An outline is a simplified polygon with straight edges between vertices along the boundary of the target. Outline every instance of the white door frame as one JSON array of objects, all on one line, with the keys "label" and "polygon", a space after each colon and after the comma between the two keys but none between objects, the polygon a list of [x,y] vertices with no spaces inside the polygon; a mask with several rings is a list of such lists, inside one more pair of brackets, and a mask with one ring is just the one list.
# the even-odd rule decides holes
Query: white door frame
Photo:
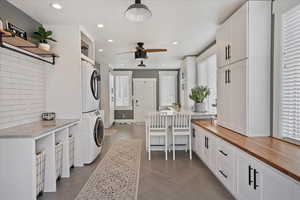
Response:
[{"label": "white door frame", "polygon": [[[156,93],[157,87],[156,83],[157,85],[157,80],[154,78],[133,78],[133,89],[134,87],[135,82],[144,81],[150,81],[154,83],[154,92],[153,90],[154,94],[153,95],[155,100],[154,103],[155,111],[157,108],[157,99],[156,95],[157,97]],[[134,99],[133,103],[134,101],[133,105],[134,113],[133,112],[134,116],[134,120],[136,123],[136,116],[135,111],[136,113],[135,104],[135,91],[133,91],[133,99]]]}]

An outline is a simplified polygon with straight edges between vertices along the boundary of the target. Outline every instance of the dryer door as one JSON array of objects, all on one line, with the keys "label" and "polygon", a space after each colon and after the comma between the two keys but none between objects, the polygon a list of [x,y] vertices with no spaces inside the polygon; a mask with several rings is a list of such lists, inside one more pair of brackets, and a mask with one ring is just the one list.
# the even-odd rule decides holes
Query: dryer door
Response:
[{"label": "dryer door", "polygon": [[97,70],[94,70],[91,76],[90,82],[90,86],[91,88],[92,94],[95,100],[99,100],[99,87],[98,87],[100,79],[100,75]]},{"label": "dryer door", "polygon": [[104,136],[104,127],[102,119],[99,117],[98,117],[95,124],[94,131],[94,136],[95,144],[99,147],[101,146]]}]

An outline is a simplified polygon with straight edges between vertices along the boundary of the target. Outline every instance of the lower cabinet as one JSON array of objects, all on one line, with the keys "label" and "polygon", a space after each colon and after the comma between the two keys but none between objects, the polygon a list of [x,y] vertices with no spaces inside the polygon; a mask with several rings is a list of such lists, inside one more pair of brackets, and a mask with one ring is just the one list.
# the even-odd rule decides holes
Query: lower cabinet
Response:
[{"label": "lower cabinet", "polygon": [[199,126],[195,126],[194,128],[193,146],[193,150],[199,157],[209,168],[235,198],[239,200],[299,200],[300,192],[300,183],[282,173],[234,146],[220,138],[212,134]]},{"label": "lower cabinet", "polygon": [[237,198],[241,200],[254,200],[252,199],[261,200],[280,200],[284,199],[291,200],[296,200],[295,196],[296,197],[294,189],[298,184],[293,181],[288,177],[287,177],[277,170],[271,167],[266,165],[260,161],[249,155],[243,152],[239,152],[238,154],[237,171],[238,175],[237,184]]}]

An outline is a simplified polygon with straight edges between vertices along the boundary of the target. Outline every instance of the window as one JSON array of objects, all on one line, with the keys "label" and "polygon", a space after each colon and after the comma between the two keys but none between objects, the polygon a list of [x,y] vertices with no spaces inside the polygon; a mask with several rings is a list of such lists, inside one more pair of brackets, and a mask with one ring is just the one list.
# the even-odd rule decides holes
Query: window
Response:
[{"label": "window", "polygon": [[295,139],[300,140],[300,6],[297,6],[283,15],[282,20],[282,65],[281,98],[281,133],[283,137]]},{"label": "window", "polygon": [[171,106],[175,103],[177,102],[177,86],[178,72],[176,71],[164,71],[166,72],[160,71],[159,74],[159,101],[160,109]]},{"label": "window", "polygon": [[216,105],[215,107],[217,96],[217,84],[216,86],[217,80],[217,71],[216,54],[214,54],[207,57],[198,61],[197,66],[197,85],[200,86],[206,86],[210,89],[211,93],[207,100],[208,107],[208,111],[212,113],[216,113]]},{"label": "window", "polygon": [[131,110],[132,108],[132,72],[114,72],[115,88],[115,109],[118,110]]}]

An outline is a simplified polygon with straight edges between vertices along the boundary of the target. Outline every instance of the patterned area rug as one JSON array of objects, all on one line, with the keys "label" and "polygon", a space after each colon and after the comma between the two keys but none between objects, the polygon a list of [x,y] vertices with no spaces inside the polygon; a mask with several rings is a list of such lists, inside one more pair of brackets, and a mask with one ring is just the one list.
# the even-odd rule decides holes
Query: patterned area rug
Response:
[{"label": "patterned area rug", "polygon": [[109,151],[101,161],[85,185],[81,190],[75,200],[137,200],[138,186],[139,174],[141,157],[141,153],[142,141],[138,139],[129,139],[127,140],[121,140],[113,144]]}]

